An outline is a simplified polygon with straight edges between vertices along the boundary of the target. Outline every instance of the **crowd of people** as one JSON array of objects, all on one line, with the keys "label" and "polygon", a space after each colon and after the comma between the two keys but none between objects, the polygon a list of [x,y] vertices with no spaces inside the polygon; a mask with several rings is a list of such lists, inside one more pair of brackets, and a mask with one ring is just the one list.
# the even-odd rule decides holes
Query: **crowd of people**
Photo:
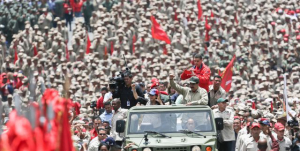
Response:
[{"label": "crowd of people", "polygon": [[[209,105],[213,110],[215,117],[219,116],[224,119],[224,129],[220,133],[218,140],[219,150],[243,150],[247,151],[268,150],[299,150],[300,138],[298,122],[300,91],[299,71],[300,53],[300,1],[294,0],[287,1],[263,0],[186,0],[90,0],[60,1],[50,0],[20,1],[1,1],[0,8],[1,39],[0,70],[0,91],[2,103],[2,124],[6,124],[10,112],[15,108],[16,96],[21,99],[22,112],[26,112],[31,101],[39,102],[45,90],[49,88],[57,89],[61,96],[72,99],[74,106],[71,123],[74,131],[73,139],[79,150],[97,151],[118,150],[129,148],[131,144],[122,144],[122,138],[116,133],[116,121],[127,117],[127,110],[134,106],[182,104],[191,105]],[[151,29],[152,25],[151,16],[155,17],[160,26],[167,34],[171,44],[152,38]],[[232,84],[228,93],[220,86],[223,78],[219,73],[226,70],[233,70],[232,80],[225,84]],[[233,57],[237,57],[232,68],[225,68]],[[286,77],[286,93],[284,93],[284,77]],[[65,87],[68,82],[69,88]]]}]

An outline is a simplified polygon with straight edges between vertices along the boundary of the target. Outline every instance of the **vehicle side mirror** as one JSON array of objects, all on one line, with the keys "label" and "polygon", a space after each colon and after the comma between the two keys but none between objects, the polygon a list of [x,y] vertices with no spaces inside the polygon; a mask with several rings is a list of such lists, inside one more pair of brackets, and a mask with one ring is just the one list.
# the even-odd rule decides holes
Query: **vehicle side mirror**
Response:
[{"label": "vehicle side mirror", "polygon": [[223,130],[224,127],[223,118],[215,118],[216,128],[218,130]]},{"label": "vehicle side mirror", "polygon": [[116,132],[121,133],[123,133],[125,129],[125,120],[117,120],[116,123]]}]

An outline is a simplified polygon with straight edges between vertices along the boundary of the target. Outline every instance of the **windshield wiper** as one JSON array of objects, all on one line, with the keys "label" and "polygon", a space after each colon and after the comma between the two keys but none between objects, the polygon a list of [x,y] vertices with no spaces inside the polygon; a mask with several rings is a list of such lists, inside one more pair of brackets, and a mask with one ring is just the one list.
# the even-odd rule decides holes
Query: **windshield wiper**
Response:
[{"label": "windshield wiper", "polygon": [[199,136],[204,136],[202,137],[206,138],[206,136],[196,132],[185,129],[186,130],[180,130],[180,132],[187,134],[195,134]]},{"label": "windshield wiper", "polygon": [[171,138],[171,137],[159,132],[153,131],[143,131],[146,133],[159,134],[159,135],[164,137]]}]

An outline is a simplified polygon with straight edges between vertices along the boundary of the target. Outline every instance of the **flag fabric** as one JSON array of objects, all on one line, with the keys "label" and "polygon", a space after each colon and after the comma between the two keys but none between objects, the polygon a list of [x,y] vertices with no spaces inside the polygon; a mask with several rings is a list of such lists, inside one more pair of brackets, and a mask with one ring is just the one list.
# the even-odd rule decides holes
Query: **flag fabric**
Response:
[{"label": "flag fabric", "polygon": [[18,59],[17,51],[15,47],[14,52],[14,65]]},{"label": "flag fabric", "polygon": [[214,15],[212,9],[211,12],[211,18],[214,18]]},{"label": "flag fabric", "polygon": [[205,36],[205,40],[207,43],[210,39],[209,32],[211,30],[211,26],[208,24],[207,17],[205,19],[205,28],[206,32]]},{"label": "flag fabric", "polygon": [[231,87],[232,79],[233,72],[232,70],[236,56],[234,55],[232,59],[225,69],[221,74],[220,76],[222,77],[221,87],[227,92],[229,91]]},{"label": "flag fabric", "polygon": [[256,110],[255,102],[253,100],[252,105],[252,109],[255,109]]},{"label": "flag fabric", "polygon": [[168,52],[166,46],[164,46],[163,49],[163,53],[164,55],[168,55]]},{"label": "flag fabric", "polygon": [[168,36],[164,30],[160,27],[160,24],[158,24],[154,16],[151,16],[152,25],[151,32],[153,38],[158,40],[165,41],[167,44],[171,44],[171,42]]},{"label": "flag fabric", "polygon": [[273,110],[273,101],[271,101],[271,107],[270,105],[271,111],[272,114]]},{"label": "flag fabric", "polygon": [[107,56],[108,55],[107,48],[105,45],[104,51],[104,55]]},{"label": "flag fabric", "polygon": [[136,41],[136,37],[137,36],[133,35],[132,42],[132,52],[134,55],[135,51],[135,45],[134,45]]},{"label": "flag fabric", "polygon": [[34,55],[35,57],[38,53],[36,46],[34,44],[33,52],[34,50]]},{"label": "flag fabric", "polygon": [[203,12],[200,0],[197,1],[198,13],[198,20],[200,20],[201,19],[202,21],[202,16]]},{"label": "flag fabric", "polygon": [[111,56],[112,55],[113,55],[114,48],[114,44],[112,40],[110,43]]},{"label": "flag fabric", "polygon": [[283,74],[284,80],[284,84],[283,95],[284,99],[285,103],[284,101],[285,105],[285,112],[287,116],[287,121],[293,120],[292,119],[292,118],[289,113],[291,113],[292,110],[288,103],[287,90],[287,85],[286,87],[287,81],[286,74]]},{"label": "flag fabric", "polygon": [[175,16],[174,14],[174,20],[178,21],[178,16],[176,11],[174,12]]},{"label": "flag fabric", "polygon": [[73,146],[73,142],[71,138],[71,133],[69,121],[68,104],[67,99],[62,99],[64,100],[63,105],[63,112],[61,116],[62,116],[61,125],[60,138],[60,142],[59,147],[58,147],[60,151],[75,151],[74,147]]},{"label": "flag fabric", "polygon": [[66,46],[66,51],[65,49],[66,53],[65,51],[66,55],[66,60],[69,61],[70,61],[69,55],[68,46]]},{"label": "flag fabric", "polygon": [[86,48],[86,54],[89,54],[90,52],[90,50],[91,42],[87,31],[86,33],[87,37]]},{"label": "flag fabric", "polygon": [[239,22],[237,18],[237,13],[235,13],[234,19],[237,25]]}]

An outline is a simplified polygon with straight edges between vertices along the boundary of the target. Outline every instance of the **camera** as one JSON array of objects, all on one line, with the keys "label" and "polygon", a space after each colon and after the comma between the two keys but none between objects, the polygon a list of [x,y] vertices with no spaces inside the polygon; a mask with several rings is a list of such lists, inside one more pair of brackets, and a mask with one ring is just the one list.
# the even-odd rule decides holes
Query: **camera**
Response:
[{"label": "camera", "polygon": [[125,85],[124,78],[125,75],[130,75],[131,73],[129,69],[127,67],[126,70],[122,72],[120,72],[120,74],[115,77],[111,78],[110,79],[109,88],[112,89],[118,89],[118,87],[121,87]]},{"label": "camera", "polygon": [[96,105],[96,101],[92,101],[90,105],[90,108],[94,108],[98,105]]},{"label": "camera", "polygon": [[296,127],[297,127],[298,129],[299,125],[298,121],[294,118],[293,119],[288,121],[288,126],[293,128]]}]

